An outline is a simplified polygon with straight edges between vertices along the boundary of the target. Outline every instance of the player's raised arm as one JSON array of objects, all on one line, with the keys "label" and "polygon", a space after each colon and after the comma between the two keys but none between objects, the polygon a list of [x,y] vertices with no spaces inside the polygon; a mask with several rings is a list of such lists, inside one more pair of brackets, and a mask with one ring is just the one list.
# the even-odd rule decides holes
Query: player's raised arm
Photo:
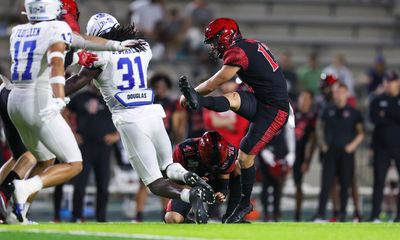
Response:
[{"label": "player's raised arm", "polygon": [[98,68],[94,69],[91,69],[83,67],[82,68],[79,73],[74,75],[67,79],[65,87],[65,93],[67,96],[77,91],[89,83],[93,79],[99,76],[102,71],[102,70]]},{"label": "player's raised arm", "polygon": [[216,73],[210,78],[195,88],[196,91],[201,95],[206,95],[212,92],[224,83],[232,79],[240,69],[240,67],[227,65],[223,65],[223,67]]},{"label": "player's raised arm", "polygon": [[72,45],[77,48],[81,49],[97,51],[121,51],[141,46],[145,44],[145,41],[140,39],[136,39],[121,41],[108,40],[100,37],[92,36],[85,35],[74,32],[72,40]]}]

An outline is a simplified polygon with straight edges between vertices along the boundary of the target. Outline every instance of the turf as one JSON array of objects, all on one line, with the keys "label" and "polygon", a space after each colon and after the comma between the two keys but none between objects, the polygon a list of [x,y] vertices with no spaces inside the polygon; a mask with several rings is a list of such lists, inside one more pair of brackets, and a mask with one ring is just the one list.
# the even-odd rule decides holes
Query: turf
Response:
[{"label": "turf", "polygon": [[293,239],[300,240],[304,239],[309,240],[315,239],[330,240],[356,240],[360,239],[367,240],[385,239],[384,240],[400,239],[400,224],[381,223],[383,224],[361,223],[261,223],[227,225],[217,224],[197,225],[193,224],[167,225],[159,223],[144,223],[140,224],[122,223],[112,223],[104,224],[87,223],[83,224],[59,224],[21,225],[0,225],[0,240],[61,240],[65,239],[72,240],[93,240],[97,239],[101,240],[134,239],[243,239],[266,239],[280,240]]}]

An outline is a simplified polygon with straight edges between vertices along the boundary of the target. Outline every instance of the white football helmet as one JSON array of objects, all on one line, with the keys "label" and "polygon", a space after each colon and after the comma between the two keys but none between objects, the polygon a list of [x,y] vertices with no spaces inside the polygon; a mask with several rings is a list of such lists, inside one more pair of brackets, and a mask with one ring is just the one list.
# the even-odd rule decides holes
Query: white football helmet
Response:
[{"label": "white football helmet", "polygon": [[62,7],[60,0],[25,0],[25,10],[29,21],[42,21],[55,20],[60,15],[61,11],[61,5]]},{"label": "white football helmet", "polygon": [[97,13],[90,18],[87,24],[86,30],[87,32],[86,34],[90,36],[98,36],[108,32],[114,27],[120,25],[116,18],[109,14],[105,13]]}]

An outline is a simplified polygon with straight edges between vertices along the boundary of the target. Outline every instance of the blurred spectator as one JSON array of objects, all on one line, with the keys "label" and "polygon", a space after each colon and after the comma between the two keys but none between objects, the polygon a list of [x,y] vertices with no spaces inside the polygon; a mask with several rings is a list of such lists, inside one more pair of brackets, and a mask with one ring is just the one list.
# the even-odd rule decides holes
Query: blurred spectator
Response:
[{"label": "blurred spectator", "polygon": [[308,60],[307,64],[303,66],[298,69],[298,74],[300,89],[304,90],[306,89],[310,90],[315,94],[317,94],[319,87],[320,77],[322,72],[320,67],[319,66],[318,61],[318,57],[316,53],[311,53],[308,58]]},{"label": "blurred spectator", "polygon": [[282,70],[284,76],[286,80],[287,84],[288,91],[289,97],[292,101],[297,101],[297,97],[299,93],[298,80],[297,74],[294,69],[293,66],[292,60],[292,56],[291,52],[283,52],[279,57],[279,64]]},{"label": "blurred spectator", "polygon": [[206,0],[194,0],[188,4],[185,9],[185,15],[189,22],[188,26],[189,25],[196,27],[204,28],[214,17],[214,12],[212,8],[208,5],[208,1]]},{"label": "blurred spectator", "polygon": [[[246,133],[249,123],[247,120],[232,111],[222,112],[215,112],[211,110],[204,109],[204,118],[205,128],[208,130],[215,130],[219,132],[229,143],[238,148],[241,140]],[[233,80],[229,81],[220,86],[221,94],[224,94],[234,92],[238,88],[238,84]]]},{"label": "blurred spectator", "polygon": [[79,93],[72,98],[66,109],[66,117],[75,114],[77,126],[75,136],[80,148],[83,159],[83,170],[74,180],[73,209],[73,214],[72,221],[83,221],[84,197],[88,179],[91,169],[93,168],[95,176],[97,190],[96,215],[97,222],[103,222],[107,221],[106,215],[108,198],[108,187],[110,175],[110,157],[112,145],[118,141],[120,137],[113,124],[110,113],[101,95],[94,85],[90,85],[87,90]]},{"label": "blurred spectator", "polygon": [[348,190],[351,184],[354,174],[354,152],[363,140],[364,136],[364,131],[363,120],[360,112],[346,103],[349,93],[347,86],[342,83],[335,86],[333,90],[333,96],[334,104],[326,106],[323,110],[317,128],[321,150],[323,154],[321,180],[321,189],[319,197],[319,205],[314,221],[325,221],[325,216],[326,206],[329,194],[332,188],[335,177],[338,176],[340,187],[340,212],[339,221],[346,221],[346,215],[348,196]]},{"label": "blurred spectator", "polygon": [[354,94],[354,79],[352,74],[348,67],[346,65],[346,61],[344,55],[340,54],[336,54],[333,58],[332,63],[323,69],[323,73],[335,75],[339,80],[340,82],[345,84],[348,88],[350,95],[353,96]]},{"label": "blurred spectator", "polygon": [[177,103],[177,99],[172,98],[171,91],[173,85],[172,81],[169,76],[165,74],[160,73],[152,76],[149,80],[149,86],[155,93],[154,104],[161,104],[164,109],[166,116],[164,119],[164,124],[167,132],[172,142],[174,142],[172,123],[172,116],[176,109]]},{"label": "blurred spectator", "polygon": [[[374,171],[373,200],[373,206],[371,216],[371,221],[377,221],[381,210],[385,178],[389,167],[392,161],[396,162],[398,173],[400,173],[400,143],[399,139],[400,133],[400,88],[399,77],[397,73],[393,71],[390,71],[385,74],[384,83],[384,93],[376,97],[370,104],[370,117],[375,126],[373,134],[372,147],[374,153],[373,164]],[[400,221],[400,199],[398,196],[396,222]]]},{"label": "blurred spectator", "polygon": [[[295,158],[295,134],[293,129],[287,125],[286,125],[283,131],[278,135],[273,138],[266,148],[261,151],[259,155],[260,168],[260,172],[262,176],[262,192],[260,196],[262,205],[263,205],[264,221],[278,221],[281,217],[281,211],[280,206],[282,194],[282,190],[288,173],[294,162]],[[273,206],[273,211],[272,218],[269,213],[270,195],[271,191],[268,189],[272,186]]]},{"label": "blurred spectator", "polygon": [[367,88],[368,94],[372,93],[378,90],[379,93],[383,92],[379,90],[382,86],[384,74],[386,70],[386,65],[384,57],[381,55],[377,55],[375,58],[374,65],[368,69],[367,70],[365,74],[365,80],[364,80],[367,85]]},{"label": "blurred spectator", "polygon": [[309,170],[312,157],[316,147],[316,136],[315,132],[316,118],[316,113],[312,110],[313,104],[313,95],[312,91],[307,90],[301,92],[299,96],[295,113],[295,119],[296,125],[295,129],[296,145],[296,158],[293,167],[293,176],[296,189],[296,202],[295,215],[294,217],[295,221],[301,221],[301,210],[303,198],[302,183],[304,174]]},{"label": "blurred spectator", "polygon": [[165,5],[164,0],[139,0],[131,3],[129,7],[131,14],[131,23],[134,23],[137,29],[144,34],[145,37],[154,38],[156,34],[155,29],[157,23],[164,20],[166,16]]}]

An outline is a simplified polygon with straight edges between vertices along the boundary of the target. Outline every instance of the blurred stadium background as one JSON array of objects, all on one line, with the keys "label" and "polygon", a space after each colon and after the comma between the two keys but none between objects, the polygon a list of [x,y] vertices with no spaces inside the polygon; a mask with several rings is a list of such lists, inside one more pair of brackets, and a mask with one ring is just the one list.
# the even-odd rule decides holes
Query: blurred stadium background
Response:
[{"label": "blurred stadium background", "polygon": [[[94,13],[105,12],[113,15],[123,23],[127,24],[132,19],[139,19],[142,26],[154,24],[149,32],[143,31],[152,46],[154,58],[150,66],[150,73],[162,72],[169,74],[176,84],[178,76],[185,74],[198,81],[212,74],[218,66],[209,62],[207,51],[202,44],[204,24],[214,17],[230,17],[237,20],[245,38],[251,38],[265,41],[278,58],[285,53],[291,57],[291,67],[295,70],[306,64],[311,53],[317,53],[320,68],[329,65],[337,54],[342,54],[354,78],[355,94],[358,100],[358,108],[367,116],[367,92],[364,77],[366,70],[372,66],[378,57],[383,57],[388,68],[399,70],[400,56],[400,1],[392,0],[218,0],[208,1],[172,0],[158,1],[163,12],[159,23],[151,23],[158,13],[156,9],[148,9],[141,13],[134,12],[145,1],[119,0],[77,0],[80,12],[81,33],[84,33],[87,21]],[[108,212],[109,220],[125,220],[132,219],[135,211],[133,197],[138,188],[138,182],[134,172],[123,169],[117,164],[113,162],[112,175],[110,186],[111,198]],[[12,26],[25,21],[25,16],[19,14],[23,8],[23,0],[1,0],[0,5],[0,73],[10,76],[9,34]],[[357,153],[356,172],[362,198],[363,211],[369,212],[372,189],[372,172],[367,148],[370,142],[368,138]],[[306,176],[304,188],[307,198],[304,206],[310,217],[315,211],[319,189],[320,166],[316,153],[310,173]],[[50,221],[52,217],[51,197],[52,189],[42,191],[32,208],[31,215],[35,220]],[[294,202],[294,188],[290,176],[285,186],[283,202],[284,219],[292,219],[292,215],[287,213],[293,210]],[[161,207],[157,199],[152,195],[146,205],[145,220],[159,220]],[[72,186],[64,186],[64,220],[68,220],[68,212],[71,208]],[[87,204],[86,213],[89,218],[93,213],[94,188],[92,179],[86,199]],[[204,4],[204,10],[192,15],[195,4]],[[254,193],[259,194],[259,186]],[[177,95],[177,86],[173,90]]]}]

